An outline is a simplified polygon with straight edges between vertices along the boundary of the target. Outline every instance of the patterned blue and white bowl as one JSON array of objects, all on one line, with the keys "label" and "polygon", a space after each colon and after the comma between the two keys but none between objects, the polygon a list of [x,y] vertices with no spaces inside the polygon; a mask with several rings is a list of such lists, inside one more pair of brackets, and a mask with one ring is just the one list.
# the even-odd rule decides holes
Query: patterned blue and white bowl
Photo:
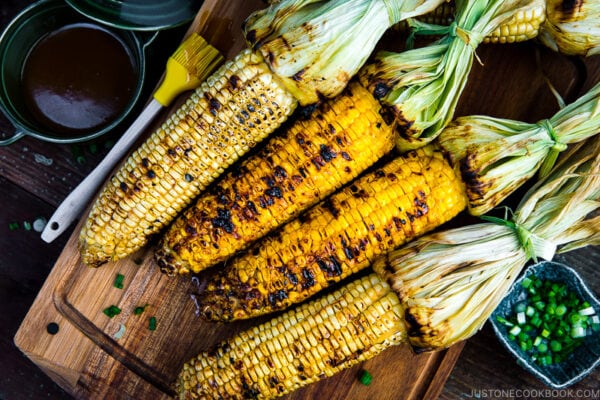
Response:
[{"label": "patterned blue and white bowl", "polygon": [[507,319],[513,312],[515,305],[523,300],[526,296],[525,290],[521,285],[522,280],[533,275],[542,280],[548,280],[566,283],[569,289],[577,294],[582,301],[587,301],[595,310],[597,315],[600,314],[600,302],[586,286],[583,280],[572,268],[560,263],[544,261],[529,267],[524,271],[523,275],[519,278],[491,316],[490,321],[497,336],[504,345],[515,357],[520,365],[549,386],[557,389],[567,387],[580,380],[600,364],[600,332],[595,332],[585,337],[583,344],[575,349],[567,359],[559,363],[543,366],[537,364],[522,350],[517,342],[508,338],[508,327],[496,320],[499,315]]}]

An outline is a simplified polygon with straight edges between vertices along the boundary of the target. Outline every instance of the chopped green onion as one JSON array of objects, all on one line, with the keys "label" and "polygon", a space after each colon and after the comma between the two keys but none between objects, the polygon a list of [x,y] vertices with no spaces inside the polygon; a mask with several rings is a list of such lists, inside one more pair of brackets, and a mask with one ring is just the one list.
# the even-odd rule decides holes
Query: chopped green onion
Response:
[{"label": "chopped green onion", "polygon": [[120,308],[114,305],[111,305],[103,310],[103,313],[109,317],[110,318],[112,318],[117,315],[120,314],[121,310]]},{"label": "chopped green onion", "polygon": [[367,386],[371,384],[372,380],[372,376],[368,371],[364,370],[362,370],[361,373],[359,380],[361,384],[365,385]]},{"label": "chopped green onion", "polygon": [[519,334],[521,332],[521,328],[518,326],[514,326],[509,332],[510,334],[515,336]]},{"label": "chopped green onion", "polygon": [[135,315],[139,315],[142,314],[147,306],[147,304],[143,306],[139,306],[135,308],[133,312],[134,312]]},{"label": "chopped green onion", "polygon": [[20,226],[18,222],[12,222],[10,223],[9,224],[9,229],[10,231],[14,231],[18,229],[19,229]]},{"label": "chopped green onion", "polygon": [[507,318],[497,316],[497,320],[507,327],[509,339],[517,342],[518,347],[539,365],[545,366],[560,362],[568,358],[569,354],[582,343],[584,337],[596,331],[600,331],[600,317],[589,303],[578,298],[577,294],[569,290],[566,284],[547,280],[543,281],[534,276],[530,276],[523,287],[524,291],[529,297],[513,306],[513,314]]},{"label": "chopped green onion", "polygon": [[124,275],[123,275],[119,273],[116,276],[113,284],[115,288],[123,289],[123,287]]},{"label": "chopped green onion", "polygon": [[24,221],[23,223],[23,227],[25,230],[30,231],[32,227],[31,223],[27,222],[29,221]]},{"label": "chopped green onion", "polygon": [[153,316],[149,318],[149,325],[148,327],[150,331],[154,331],[156,329],[157,323],[156,318]]},{"label": "chopped green onion", "polygon": [[587,307],[578,311],[578,314],[581,315],[586,316],[590,316],[595,314],[595,311],[593,307],[589,306],[590,307]]}]

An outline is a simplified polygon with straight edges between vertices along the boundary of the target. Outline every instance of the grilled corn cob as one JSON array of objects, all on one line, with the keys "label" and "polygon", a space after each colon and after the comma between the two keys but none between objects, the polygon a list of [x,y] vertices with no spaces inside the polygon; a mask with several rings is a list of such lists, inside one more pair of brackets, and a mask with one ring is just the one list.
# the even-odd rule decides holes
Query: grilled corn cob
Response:
[{"label": "grilled corn cob", "polygon": [[265,238],[245,253],[229,261],[226,267],[210,278],[199,302],[200,312],[206,319],[223,320],[247,318],[286,308],[309,297],[324,288],[368,266],[375,257],[434,228],[453,217],[466,207],[466,199],[461,182],[441,154],[429,146],[396,158],[384,166],[362,177]]},{"label": "grilled corn cob", "polygon": [[271,138],[268,144],[256,155],[249,158],[237,169],[230,172],[200,198],[177,219],[162,238],[156,253],[156,259],[161,269],[168,274],[196,272],[225,260],[254,241],[316,203],[357,176],[394,147],[393,129],[385,123],[379,113],[379,103],[357,82],[353,82],[340,96],[319,106],[306,120],[299,120],[279,135]]},{"label": "grilled corn cob", "polygon": [[177,391],[180,399],[241,399],[250,398],[263,399],[277,397],[336,373],[360,362],[373,357],[385,349],[406,340],[406,333],[402,319],[403,315],[398,299],[385,282],[372,273],[327,296],[303,305],[259,326],[249,329],[221,343],[211,353],[202,353],[185,364],[177,379]]},{"label": "grilled corn cob", "polygon": [[105,186],[93,207],[80,234],[80,250],[83,263],[92,266],[98,266],[108,261],[122,258],[145,245],[150,235],[156,233],[164,226],[229,165],[276,128],[294,109],[297,102],[274,78],[261,56],[246,49],[233,60],[226,63],[204,83],[197,90],[174,115],[128,158],[126,162]]},{"label": "grilled corn cob", "polygon": [[[245,50],[210,77],[164,125],[152,134],[142,146],[128,158],[121,168],[102,190],[89,215],[80,234],[80,250],[83,263],[94,266],[125,257],[145,245],[150,237],[168,223],[234,161],[278,127],[293,111],[298,103],[307,104],[316,101],[322,96],[335,96],[341,91],[372,51],[377,41],[389,26],[402,19],[430,11],[442,0],[403,1],[353,0],[333,0],[316,3],[312,0],[282,0],[250,16],[243,27],[252,50]],[[344,32],[339,35],[332,34],[332,30]]]},{"label": "grilled corn cob", "polygon": [[[219,398],[271,398],[279,396],[350,366],[356,361],[369,358],[386,348],[407,341],[421,349],[444,348],[473,335],[491,314],[528,258],[538,253],[543,244],[541,240],[564,245],[563,252],[598,242],[598,217],[586,219],[586,215],[599,207],[598,150],[600,141],[597,137],[574,150],[541,182],[526,194],[510,224],[478,224],[425,236],[376,260],[372,265],[377,272],[346,285],[327,296],[310,302],[221,343],[210,353],[204,353],[186,363],[178,377],[177,388],[180,399]],[[517,225],[526,229],[518,234]],[[524,233],[532,240],[525,240]]]},{"label": "grilled corn cob", "polygon": [[[545,16],[544,8],[539,7],[526,10],[519,10],[508,20],[500,24],[494,31],[490,33],[484,38],[483,43],[498,43],[502,44],[526,41],[537,37],[540,27],[545,20]],[[447,1],[431,12],[422,16],[416,17],[417,20],[430,24],[439,25],[450,25],[454,20],[456,9],[454,1]],[[406,21],[402,21],[394,26],[397,30],[406,32],[410,30],[410,26]]]}]

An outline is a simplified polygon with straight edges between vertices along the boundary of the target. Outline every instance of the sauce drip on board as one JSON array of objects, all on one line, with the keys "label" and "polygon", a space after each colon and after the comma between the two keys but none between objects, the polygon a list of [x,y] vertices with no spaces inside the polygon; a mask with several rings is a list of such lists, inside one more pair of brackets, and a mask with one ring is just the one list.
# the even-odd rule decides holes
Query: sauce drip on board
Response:
[{"label": "sauce drip on board", "polygon": [[135,60],[126,45],[116,35],[101,27],[90,23],[78,23],[65,26],[47,35],[38,41],[26,58],[22,72],[22,84],[25,103],[35,119],[57,136],[67,136],[76,135],[100,129],[109,124],[125,109],[132,98],[137,84],[137,70]]}]

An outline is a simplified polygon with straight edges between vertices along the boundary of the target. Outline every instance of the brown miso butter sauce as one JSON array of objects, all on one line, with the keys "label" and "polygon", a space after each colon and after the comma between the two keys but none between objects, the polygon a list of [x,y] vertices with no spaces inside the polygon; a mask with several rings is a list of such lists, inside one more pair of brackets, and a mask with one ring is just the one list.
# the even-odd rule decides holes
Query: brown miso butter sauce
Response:
[{"label": "brown miso butter sauce", "polygon": [[117,36],[105,29],[90,23],[78,23],[63,27],[43,37],[31,50],[24,64],[22,72],[22,84],[25,101],[33,116],[38,122],[58,136],[66,136],[83,134],[101,129],[118,117],[127,106],[134,94],[137,82],[137,71],[134,60],[129,50]]}]

